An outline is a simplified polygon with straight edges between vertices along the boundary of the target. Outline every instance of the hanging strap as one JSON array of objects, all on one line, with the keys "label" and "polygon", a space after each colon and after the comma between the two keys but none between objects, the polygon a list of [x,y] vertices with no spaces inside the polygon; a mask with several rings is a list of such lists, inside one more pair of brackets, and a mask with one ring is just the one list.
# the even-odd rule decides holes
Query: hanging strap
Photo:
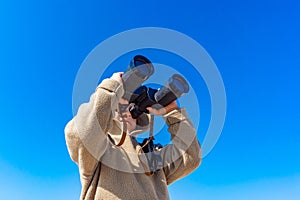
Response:
[{"label": "hanging strap", "polygon": [[127,130],[127,126],[125,122],[124,124],[124,120],[123,123],[124,131],[123,129],[122,135],[121,138],[118,144],[115,145],[117,146],[121,146],[124,142],[126,137],[126,133],[127,134],[124,130]]},{"label": "hanging strap", "polygon": [[153,136],[154,130],[154,115],[153,114],[149,115],[151,116],[150,121],[150,127],[149,134],[149,138],[153,138],[154,140]]},{"label": "hanging strap", "polygon": [[124,120],[124,116],[121,112],[121,109],[119,104],[119,111],[122,119],[123,125],[122,135],[120,140],[118,144],[115,144],[115,142],[110,135],[108,135],[110,140],[113,144],[117,146],[121,146],[124,142],[127,134],[127,125],[125,121]]},{"label": "hanging strap", "polygon": [[120,105],[119,103],[119,111],[122,119],[123,125],[123,129],[121,138],[118,144],[116,144],[116,146],[120,146],[124,143],[127,133],[127,125],[125,121],[124,120],[124,116],[122,112],[121,114],[121,110]]},{"label": "hanging strap", "polygon": [[[154,140],[153,134],[154,130],[154,115],[151,114],[150,123],[149,137],[148,139],[143,146],[142,145],[138,151],[138,155],[141,155],[142,149],[148,145],[152,140]],[[142,162],[139,156],[138,157],[145,171],[145,173],[147,176],[151,176],[155,173],[154,172],[149,170],[148,166]]]},{"label": "hanging strap", "polygon": [[112,143],[116,146],[120,147],[124,142],[126,137],[126,133],[127,132],[123,131],[121,138],[118,144],[116,144],[113,138],[108,134],[108,137]]}]

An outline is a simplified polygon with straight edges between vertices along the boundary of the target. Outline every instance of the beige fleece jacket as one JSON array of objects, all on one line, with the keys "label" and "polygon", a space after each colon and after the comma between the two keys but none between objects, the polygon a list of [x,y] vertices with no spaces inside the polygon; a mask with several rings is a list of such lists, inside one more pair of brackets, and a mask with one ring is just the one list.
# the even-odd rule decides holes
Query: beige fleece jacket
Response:
[{"label": "beige fleece jacket", "polygon": [[201,159],[201,150],[196,137],[196,132],[184,109],[174,110],[164,116],[169,131],[171,135],[172,144],[165,146],[159,153],[163,159],[163,166],[159,169],[151,176],[145,175],[145,164],[147,167],[147,162],[145,154],[139,155],[138,153],[140,146],[133,136],[127,135],[124,144],[120,147],[115,146],[108,137],[108,133],[116,142],[120,138],[122,126],[121,123],[115,120],[114,115],[119,100],[122,96],[124,92],[123,86],[116,81],[111,79],[105,79],[97,88],[95,92],[91,97],[89,102],[81,105],[76,116],[66,125],[65,132],[66,142],[71,159],[78,165],[82,187],[80,199],[85,200],[116,199],[126,199],[130,200],[137,199],[149,200],[158,199],[169,199],[167,185],[187,175],[199,166]]}]

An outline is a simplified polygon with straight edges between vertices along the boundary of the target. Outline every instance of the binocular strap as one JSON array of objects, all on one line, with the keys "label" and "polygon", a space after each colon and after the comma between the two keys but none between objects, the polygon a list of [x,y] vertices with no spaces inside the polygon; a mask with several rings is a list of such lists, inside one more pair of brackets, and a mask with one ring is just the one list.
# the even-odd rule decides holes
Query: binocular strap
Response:
[{"label": "binocular strap", "polygon": [[154,126],[154,115],[151,115],[150,122],[149,138],[148,139],[145,143],[146,144],[142,145],[138,151],[138,157],[145,171],[145,173],[147,176],[151,176],[155,173],[152,171],[151,172],[149,166],[147,166],[140,158],[141,153],[144,147],[145,147],[153,140],[154,140],[153,134]]},{"label": "binocular strap", "polygon": [[124,122],[124,117],[122,114],[121,116],[123,124],[123,129],[121,138],[118,144],[115,145],[117,146],[121,146],[124,142],[126,137],[127,131],[127,125],[125,121]]},{"label": "binocular strap", "polygon": [[[116,144],[116,146],[120,146],[124,143],[126,136],[127,133],[123,130],[121,139],[120,140],[118,144]],[[124,126],[125,129],[126,123],[123,122]],[[126,127],[125,131],[127,129]]]},{"label": "binocular strap", "polygon": [[[124,143],[127,133],[127,124],[125,123],[123,114],[121,113],[120,114],[122,119],[123,125],[122,135],[120,140],[118,144],[116,144],[112,137],[108,134],[108,136],[111,142],[116,146],[120,146]],[[119,104],[119,111],[121,112],[120,106]]]},{"label": "binocular strap", "polygon": [[116,143],[112,137],[108,134],[108,137],[110,140],[114,145],[119,147],[124,143],[126,136],[127,133],[124,131],[123,130],[121,138],[118,144],[116,144]]}]

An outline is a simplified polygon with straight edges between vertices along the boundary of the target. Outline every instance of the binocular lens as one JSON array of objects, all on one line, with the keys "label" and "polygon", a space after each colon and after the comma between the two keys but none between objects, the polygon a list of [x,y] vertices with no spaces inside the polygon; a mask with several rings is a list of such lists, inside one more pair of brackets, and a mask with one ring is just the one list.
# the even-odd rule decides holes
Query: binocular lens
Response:
[{"label": "binocular lens", "polygon": [[131,61],[130,65],[130,69],[129,69],[126,71],[132,70],[136,72],[136,75],[141,76],[139,77],[144,78],[146,79],[150,77],[153,73],[154,72],[154,68],[150,60],[145,57],[140,55],[136,55],[132,61]]},{"label": "binocular lens", "polygon": [[135,65],[137,69],[139,72],[140,73],[145,76],[147,76],[151,75],[151,69],[150,69],[148,64],[142,61],[138,60],[136,60],[135,63]]},{"label": "binocular lens", "polygon": [[182,85],[182,81],[181,83],[180,81],[175,79],[173,82],[174,86],[180,91],[178,92],[184,92],[185,90],[185,88],[183,84]]},{"label": "binocular lens", "polygon": [[181,76],[179,74],[175,74],[169,79],[169,83],[171,88],[177,95],[177,96],[181,96],[181,94],[186,93],[189,91],[189,86],[185,79]]}]

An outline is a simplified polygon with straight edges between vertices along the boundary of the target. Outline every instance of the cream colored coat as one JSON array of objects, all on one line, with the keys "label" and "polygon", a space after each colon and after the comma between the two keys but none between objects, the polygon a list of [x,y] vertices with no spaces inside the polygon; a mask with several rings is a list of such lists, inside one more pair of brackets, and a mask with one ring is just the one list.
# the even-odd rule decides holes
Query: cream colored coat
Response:
[{"label": "cream colored coat", "polygon": [[129,200],[138,199],[148,200],[159,199],[169,199],[167,185],[187,175],[200,165],[201,157],[201,150],[198,142],[196,138],[195,129],[189,120],[184,109],[174,110],[164,116],[168,129],[171,134],[172,144],[166,146],[160,152],[164,163],[163,167],[150,176],[145,175],[145,168],[141,162],[147,163],[145,157],[137,153],[140,147],[133,136],[127,135],[124,144],[120,147],[115,146],[108,137],[109,133],[114,140],[118,141],[123,125],[114,119],[114,112],[117,108],[118,102],[124,93],[123,86],[116,81],[111,79],[105,79],[97,88],[95,92],[91,97],[89,102],[81,105],[76,116],[65,126],[65,134],[68,150],[72,160],[77,164],[79,168],[80,179],[82,187],[80,200],[121,199]]}]

